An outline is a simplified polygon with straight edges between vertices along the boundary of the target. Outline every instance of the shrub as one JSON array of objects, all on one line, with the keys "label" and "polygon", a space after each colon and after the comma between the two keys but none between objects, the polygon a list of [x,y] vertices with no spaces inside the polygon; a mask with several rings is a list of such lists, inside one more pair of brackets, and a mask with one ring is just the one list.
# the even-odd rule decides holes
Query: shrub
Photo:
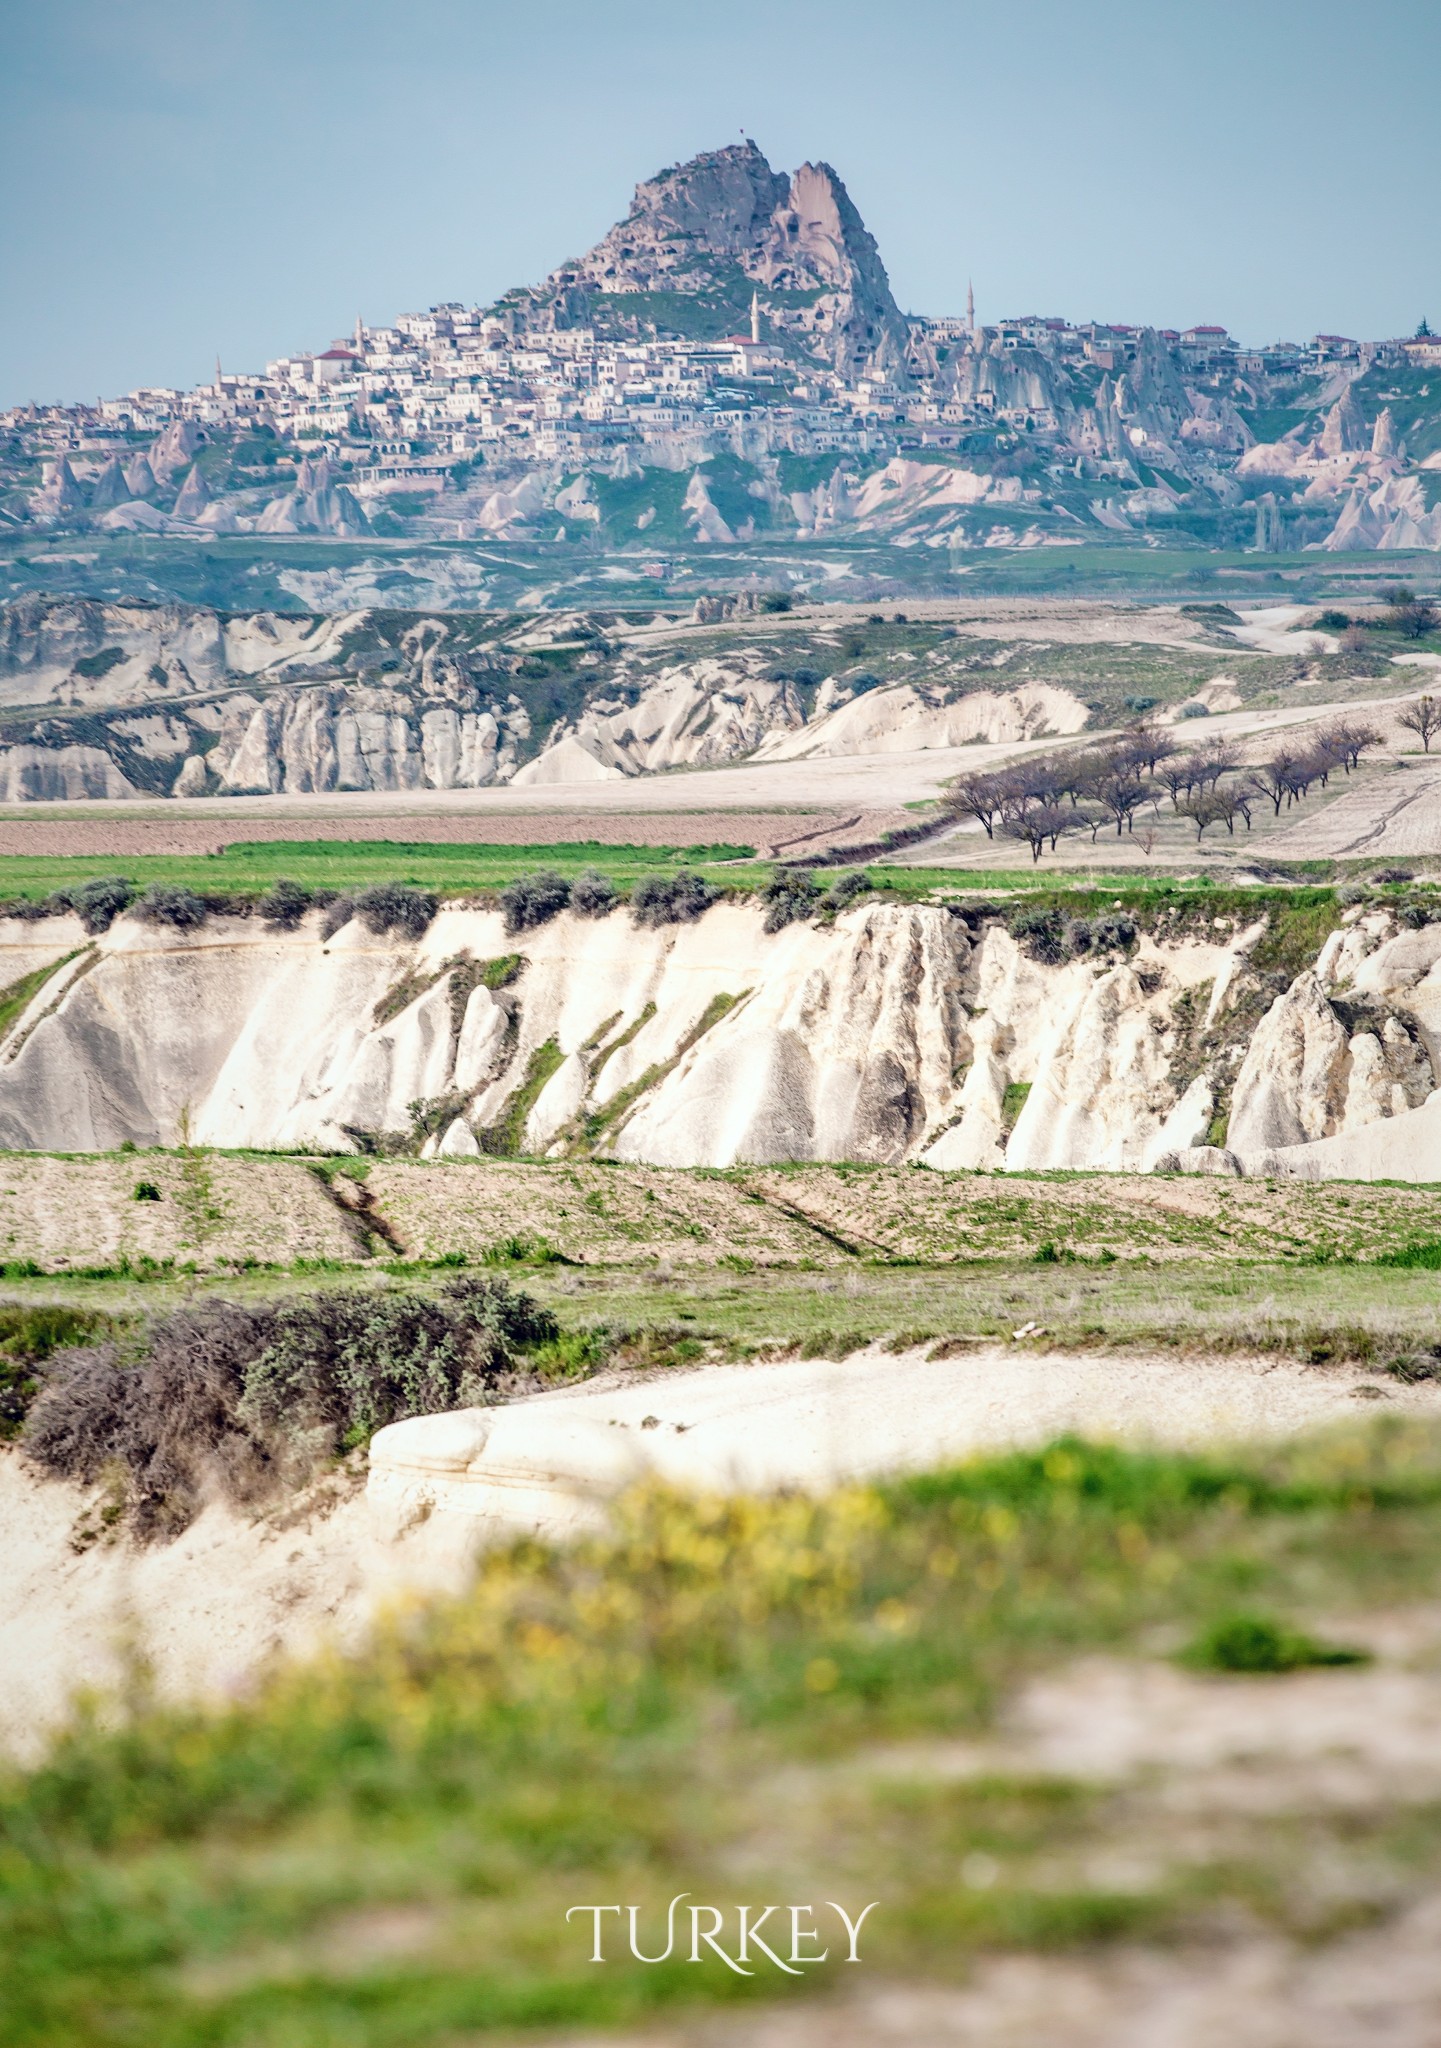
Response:
[{"label": "shrub", "polygon": [[320,923],[320,933],[323,940],[328,942],[349,922],[355,913],[355,902],[353,896],[345,893],[331,896],[323,905]]},{"label": "shrub", "polygon": [[140,1180],[135,1185],[131,1199],[137,1202],[158,1202],[162,1199],[161,1192],[157,1184],[148,1180]]},{"label": "shrub", "polygon": [[104,1312],[48,1303],[32,1304],[16,1302],[0,1304],[0,1439],[14,1437],[38,1388],[38,1372],[53,1353],[63,1347],[82,1344],[110,1326],[111,1319]]},{"label": "shrub", "polygon": [[1095,918],[1091,928],[1093,947],[1099,951],[1118,951],[1129,954],[1136,947],[1138,936],[1137,927],[1133,918],[1124,912],[1106,912]]},{"label": "shrub", "polygon": [[210,1301],[180,1310],[152,1326],[138,1358],[128,1357],[114,1340],[61,1353],[48,1369],[25,1428],[25,1446],[31,1461],[55,1476],[91,1484],[113,1465],[123,1476],[126,1510],[136,1531],[145,1537],[173,1534],[186,1527],[213,1486],[237,1500],[254,1499],[268,1478],[271,1462],[267,1447],[236,1420],[247,1366],[263,1349],[272,1329],[270,1311],[248,1311],[228,1302]]},{"label": "shrub", "polygon": [[135,906],[135,914],[149,922],[168,926],[178,930],[196,930],[207,921],[209,910],[204,900],[192,891],[178,884],[156,882],[149,885]]},{"label": "shrub", "polygon": [[815,912],[820,894],[819,885],[809,871],[801,869],[781,868],[762,892],[762,899],[766,906],[763,929],[768,933],[778,932],[790,923],[809,917]]},{"label": "shrub", "polygon": [[655,927],[698,919],[715,899],[718,892],[698,876],[681,873],[670,876],[647,875],[637,884],[632,897],[633,916],[638,925]]},{"label": "shrub", "polygon": [[278,877],[270,890],[260,901],[259,908],[266,921],[273,926],[287,930],[296,929],[305,913],[311,906],[313,899],[310,892],[301,885],[287,878]]},{"label": "shrub", "polygon": [[557,1337],[556,1319],[525,1295],[492,1277],[469,1276],[450,1282],[438,1296],[347,1290],[293,1298],[276,1309],[269,1343],[248,1369],[241,1414],[264,1432],[315,1432],[330,1448],[362,1442],[378,1428],[405,1417],[474,1404],[519,1363],[518,1354]]},{"label": "shrub", "polygon": [[1205,1631],[1190,1648],[1183,1660],[1201,1670],[1254,1675],[1282,1673],[1308,1667],[1353,1665],[1370,1661],[1365,1652],[1339,1646],[1327,1645],[1257,1614],[1238,1614],[1220,1619]]},{"label": "shrub", "polygon": [[522,930],[538,927],[549,921],[566,908],[571,899],[571,886],[561,875],[545,870],[519,877],[502,891],[500,898],[507,933],[512,935]]},{"label": "shrub", "polygon": [[1190,702],[1182,705],[1177,714],[1178,719],[1191,720],[1210,716],[1208,707],[1200,703]]},{"label": "shrub", "polygon": [[71,910],[78,916],[87,935],[98,936],[107,931],[115,918],[128,906],[135,894],[134,886],[123,876],[96,877],[84,883],[64,888],[53,895],[49,903],[57,910]]},{"label": "shrub", "polygon": [[821,900],[820,909],[833,915],[839,913],[868,891],[870,887],[868,875],[864,870],[856,870],[837,874]]},{"label": "shrub", "polygon": [[1014,911],[1009,921],[1010,933],[1028,957],[1041,964],[1058,964],[1067,957],[1066,941],[1059,913],[1053,910],[1028,907]]},{"label": "shrub", "polygon": [[1068,953],[1073,956],[1082,956],[1089,952],[1093,943],[1093,932],[1089,922],[1080,918],[1073,918],[1067,922],[1064,931],[1065,940]]},{"label": "shrub", "polygon": [[524,1354],[553,1343],[559,1334],[554,1318],[500,1278],[466,1276],[433,1295],[351,1289],[301,1295],[253,1310],[211,1299],[156,1321],[128,1348],[112,1340],[59,1352],[47,1370],[24,1432],[27,1454],[44,1471],[87,1484],[114,1468],[123,1481],[126,1513],[140,1536],[176,1534],[216,1490],[239,1503],[256,1499],[287,1475],[359,1442],[388,1421],[480,1401],[524,1363]]},{"label": "shrub", "polygon": [[793,599],[790,593],[786,592],[771,591],[764,594],[760,601],[760,610],[764,613],[776,614],[789,612],[792,608]]},{"label": "shrub", "polygon": [[396,931],[415,941],[423,937],[438,909],[438,899],[433,893],[395,882],[376,884],[357,894],[353,900],[353,914],[358,916],[372,934],[377,936]]},{"label": "shrub", "polygon": [[594,918],[605,917],[616,903],[616,890],[609,876],[596,869],[586,869],[570,887],[570,908],[578,915]]}]

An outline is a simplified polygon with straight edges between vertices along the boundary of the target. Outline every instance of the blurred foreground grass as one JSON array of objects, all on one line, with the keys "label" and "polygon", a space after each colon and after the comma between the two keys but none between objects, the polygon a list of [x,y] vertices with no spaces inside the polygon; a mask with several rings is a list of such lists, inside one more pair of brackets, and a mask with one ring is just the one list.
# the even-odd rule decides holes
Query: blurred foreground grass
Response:
[{"label": "blurred foreground grass", "polygon": [[1149,1455],[1068,1443],[822,1500],[686,1499],[651,1489],[620,1502],[610,1533],[559,1551],[525,1544],[489,1558],[463,1598],[398,1614],[367,1653],[278,1671],[250,1697],[206,1713],[147,1700],[141,1673],[123,1712],[80,1717],[40,1769],[0,1784],[0,1948],[7,1958],[0,2035],[7,2043],[161,2048],[401,2048],[519,2027],[606,2025],[671,2005],[837,1989],[835,1966],[741,1979],[716,1960],[589,1964],[589,1920],[565,1923],[568,1907],[615,1901],[643,1908],[643,1944],[659,1949],[667,1900],[882,1902],[866,1929],[865,1963],[893,1977],[954,1980],[980,1950],[1201,1938],[1237,1919],[1310,1940],[1356,1921],[1357,1886],[1318,1894],[1316,1870],[1385,1870],[1385,1911],[1441,1876],[1441,1814],[1433,1807],[1258,1818],[1250,1831],[1171,1842],[1148,1822],[1142,1862],[1105,1853],[1134,1842],[1137,1815],[1123,1793],[964,1757],[1025,1679],[1088,1650],[1169,1654],[1239,1609],[1323,1633],[1335,1612],[1435,1596],[1441,1567],[1441,1434],[1387,1418],[1374,1427],[1244,1457]]}]

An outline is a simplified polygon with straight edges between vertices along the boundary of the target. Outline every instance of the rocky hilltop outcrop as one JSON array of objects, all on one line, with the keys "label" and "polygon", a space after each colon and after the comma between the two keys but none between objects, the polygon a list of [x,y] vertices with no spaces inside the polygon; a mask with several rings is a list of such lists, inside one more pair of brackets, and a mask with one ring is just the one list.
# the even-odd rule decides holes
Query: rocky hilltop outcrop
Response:
[{"label": "rocky hilltop outcrop", "polygon": [[127,916],[91,942],[69,918],[0,926],[0,983],[56,965],[0,1044],[0,1147],[71,1152],[192,1140],[224,1147],[607,1156],[671,1166],[842,1159],[961,1169],[1177,1168],[1441,1180],[1441,927],[1398,931],[1384,912],[1351,918],[1273,999],[1251,959],[1267,927],[1217,921],[1145,935],[1100,925],[1068,960],[1040,960],[997,914],[867,901],[836,917],[768,933],[758,906],[721,904],[695,923],[641,928],[624,910],[596,920],[566,913],[517,938],[486,908],[444,906],[421,941],[378,938],[355,919],[327,936],[314,915],[293,931],[226,917],[181,935]]},{"label": "rocky hilltop outcrop", "polygon": [[903,374],[908,346],[907,326],[895,302],[879,250],[837,173],[828,164],[804,164],[790,176],[774,172],[757,145],[748,140],[669,168],[637,186],[630,211],[589,253],[560,265],[533,303],[536,324],[590,324],[596,315],[595,297],[670,292],[730,299],[739,321],[753,286],[785,313],[794,299],[804,302],[804,317],[789,329],[800,343],[849,376],[871,369]]}]

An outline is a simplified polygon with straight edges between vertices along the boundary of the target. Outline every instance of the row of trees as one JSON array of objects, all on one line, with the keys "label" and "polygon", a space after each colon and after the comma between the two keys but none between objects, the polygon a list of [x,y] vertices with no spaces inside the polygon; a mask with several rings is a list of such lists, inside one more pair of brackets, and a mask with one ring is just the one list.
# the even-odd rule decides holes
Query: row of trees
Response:
[{"label": "row of trees", "polygon": [[954,783],[945,801],[953,816],[978,821],[991,839],[999,835],[1028,844],[1034,863],[1068,831],[1089,830],[1093,845],[1102,829],[1114,824],[1116,836],[1134,832],[1136,818],[1149,807],[1158,820],[1163,802],[1196,825],[1198,841],[1209,825],[1224,823],[1232,834],[1239,817],[1249,830],[1254,808],[1269,801],[1276,816],[1338,770],[1349,776],[1365,753],[1381,743],[1381,734],[1371,725],[1342,717],[1302,742],[1281,747],[1260,763],[1245,763],[1238,743],[1221,737],[1189,751],[1150,722],[1140,723],[1112,741],[1093,748],[1044,754],[994,771],[968,774]]}]

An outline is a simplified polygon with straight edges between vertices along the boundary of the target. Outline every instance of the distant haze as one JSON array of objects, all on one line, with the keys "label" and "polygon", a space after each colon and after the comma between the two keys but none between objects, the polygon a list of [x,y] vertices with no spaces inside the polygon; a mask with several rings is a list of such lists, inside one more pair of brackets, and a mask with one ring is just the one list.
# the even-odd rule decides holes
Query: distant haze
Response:
[{"label": "distant haze", "polygon": [[706,11],[648,0],[555,0],[521,10],[470,0],[232,0],[220,9],[185,0],[0,0],[8,56],[0,75],[0,263],[6,315],[0,335],[0,404],[92,398],[144,383],[194,384],[221,358],[237,369],[341,335],[359,312],[376,321],[447,298],[484,303],[592,244],[626,209],[634,182],[671,162],[752,132],[778,170],[820,157],[834,164],[878,242],[903,309],[960,312],[972,276],[981,320],[1029,312],[1169,325],[1218,322],[1249,343],[1334,331],[1368,338],[1410,332],[1424,314],[1441,327],[1441,155],[1435,145],[1441,16],[1434,0],[1375,0],[1365,11],[1330,0],[1091,0],[1033,0],[1021,11],[959,0],[910,0],[902,8],[744,0]]}]

